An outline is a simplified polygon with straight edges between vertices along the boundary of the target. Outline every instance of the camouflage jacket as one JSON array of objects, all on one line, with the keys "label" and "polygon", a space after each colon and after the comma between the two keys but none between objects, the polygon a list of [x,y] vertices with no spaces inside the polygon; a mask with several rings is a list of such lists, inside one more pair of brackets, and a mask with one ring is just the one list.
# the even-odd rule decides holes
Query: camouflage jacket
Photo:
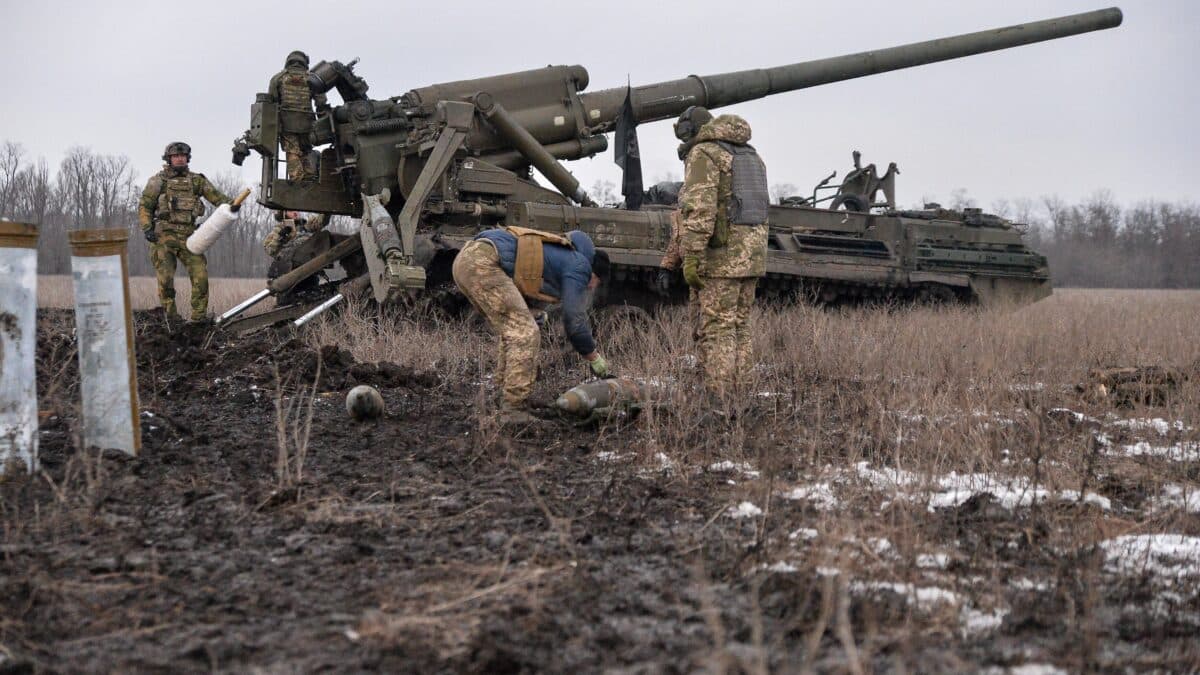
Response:
[{"label": "camouflage jacket", "polygon": [[680,211],[677,209],[671,212],[670,221],[671,225],[670,236],[666,250],[664,255],[660,262],[660,266],[666,269],[671,270],[677,269],[681,264],[683,255],[681,245],[681,238],[682,232],[680,216]]},{"label": "camouflage jacket", "polygon": [[329,217],[325,214],[319,214],[308,219],[303,219],[298,222],[290,219],[280,220],[268,235],[264,238],[263,247],[266,253],[272,257],[276,256],[283,247],[294,240],[306,238],[310,235],[323,229]]},{"label": "camouflage jacket", "polygon": [[182,231],[188,234],[195,229],[195,220],[204,210],[200,198],[204,199],[214,206],[232,201],[202,174],[188,171],[176,176],[168,166],[164,166],[163,170],[150,177],[138,202],[138,218],[141,229],[147,231],[155,227]]},{"label": "camouflage jacket", "polygon": [[700,129],[693,145],[686,155],[684,184],[679,196],[681,229],[680,246],[684,255],[697,255],[700,260],[699,272],[702,276],[739,278],[765,276],[768,224],[730,226],[726,220],[727,206],[730,200],[732,180],[732,156],[715,141],[722,141],[735,144],[746,144],[751,138],[750,126],[739,116],[726,114],[717,117]]},{"label": "camouflage jacket", "polygon": [[328,106],[325,94],[314,94],[308,82],[308,70],[301,66],[291,65],[273,76],[268,85],[268,91],[273,100],[279,104],[279,116],[282,132],[306,134],[312,130],[314,116],[313,104],[315,101],[318,112]]}]

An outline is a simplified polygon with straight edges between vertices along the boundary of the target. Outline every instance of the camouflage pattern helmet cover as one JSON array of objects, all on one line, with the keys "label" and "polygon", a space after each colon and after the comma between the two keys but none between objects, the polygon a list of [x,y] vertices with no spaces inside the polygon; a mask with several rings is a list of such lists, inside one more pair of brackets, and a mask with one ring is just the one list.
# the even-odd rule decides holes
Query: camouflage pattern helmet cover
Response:
[{"label": "camouflage pattern helmet cover", "polygon": [[294,61],[302,64],[306,69],[309,65],[309,57],[304,52],[297,50],[290,52],[285,61],[285,67],[291,65]]},{"label": "camouflage pattern helmet cover", "polygon": [[191,155],[191,148],[187,143],[180,141],[176,141],[168,144],[165,148],[162,158],[165,161],[169,161],[169,157],[172,155],[179,154],[186,155],[190,163]]},{"label": "camouflage pattern helmet cover", "polygon": [[687,141],[694,137],[702,127],[713,119],[713,115],[705,108],[701,106],[690,106],[679,116],[674,125],[674,131],[677,138],[682,141]]}]

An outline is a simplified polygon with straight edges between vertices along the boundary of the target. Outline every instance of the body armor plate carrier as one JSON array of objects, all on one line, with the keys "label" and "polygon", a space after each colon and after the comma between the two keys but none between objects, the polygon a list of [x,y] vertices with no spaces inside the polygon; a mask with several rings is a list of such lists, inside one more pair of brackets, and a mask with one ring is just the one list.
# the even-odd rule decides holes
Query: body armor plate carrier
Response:
[{"label": "body armor plate carrier", "polygon": [[732,155],[732,164],[731,198],[727,208],[728,223],[736,225],[759,225],[767,222],[768,211],[770,202],[765,166],[755,149],[749,145],[737,145],[720,141],[718,145]]}]

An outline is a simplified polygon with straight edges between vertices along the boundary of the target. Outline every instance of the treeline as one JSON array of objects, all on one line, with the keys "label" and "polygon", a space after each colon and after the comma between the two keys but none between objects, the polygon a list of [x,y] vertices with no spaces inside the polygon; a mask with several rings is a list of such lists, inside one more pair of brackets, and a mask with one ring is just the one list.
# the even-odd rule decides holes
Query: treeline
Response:
[{"label": "treeline", "polygon": [[[1200,223],[1200,208],[1196,204],[1153,201],[1122,208],[1108,191],[1101,191],[1078,204],[1069,204],[1057,197],[997,201],[987,210],[1028,226],[1027,243],[1048,257],[1056,286],[1152,288],[1200,288]],[[85,228],[128,228],[130,233],[130,268],[133,275],[152,275],[146,244],[137,225],[137,202],[147,177],[136,176],[128,157],[98,154],[85,147],[72,147],[53,173],[43,158],[31,159],[17,142],[0,143],[0,218],[39,224],[39,271],[44,274],[67,274],[70,270],[67,231]],[[249,199],[239,219],[207,253],[211,276],[264,277],[269,263],[260,242],[275,224],[271,212]],[[232,197],[243,187],[239,174],[227,173],[207,174],[222,191]],[[619,201],[610,181],[597,181],[592,195],[602,203]],[[956,190],[944,204],[952,208],[977,205],[964,190]],[[772,185],[773,196],[795,193],[793,185]],[[333,227],[341,232],[353,226],[348,218],[337,218]]]},{"label": "treeline", "polygon": [[[67,235],[70,230],[92,228],[126,228],[129,232],[129,262],[131,275],[152,276],[154,272],[149,260],[147,244],[138,225],[137,204],[148,177],[137,176],[128,157],[98,154],[85,147],[71,147],[55,172],[51,172],[44,159],[31,160],[18,143],[6,142],[0,145],[0,218],[37,224],[39,228],[38,257],[40,274],[70,274],[70,252]],[[211,276],[260,278],[265,276],[270,261],[261,247],[262,240],[275,224],[272,212],[250,199],[244,204],[239,218],[206,254]],[[220,190],[231,198],[244,188],[241,177],[234,173],[206,174]],[[185,274],[181,264],[177,273]],[[203,172],[205,167],[192,167]]]}]

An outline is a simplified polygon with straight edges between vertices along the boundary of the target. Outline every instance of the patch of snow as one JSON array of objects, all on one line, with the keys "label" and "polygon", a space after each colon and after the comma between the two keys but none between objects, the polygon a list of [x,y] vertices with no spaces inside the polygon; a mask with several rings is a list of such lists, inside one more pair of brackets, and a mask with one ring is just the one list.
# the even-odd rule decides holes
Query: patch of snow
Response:
[{"label": "patch of snow", "polygon": [[1032,591],[1044,591],[1048,590],[1052,587],[1048,582],[1040,581],[1034,581],[1027,578],[1019,578],[1010,582],[1011,586],[1019,590]]},{"label": "patch of snow", "polygon": [[950,559],[948,555],[943,553],[937,553],[935,554],[922,554],[917,556],[916,561],[917,566],[923,568],[945,569],[948,565]]},{"label": "patch of snow", "polygon": [[799,528],[789,534],[788,539],[793,540],[801,539],[808,540],[812,540],[818,538],[819,534],[817,530],[809,528]]},{"label": "patch of snow", "polygon": [[1043,391],[1047,386],[1041,382],[1035,382],[1033,383],[1019,383],[1010,385],[1008,390],[1015,392],[1038,392]]},{"label": "patch of snow", "polygon": [[1195,462],[1200,461],[1200,443],[1180,443],[1168,446],[1154,446],[1147,442],[1141,441],[1134,444],[1121,446],[1119,453],[1128,456],[1145,456],[1160,457],[1177,462]]},{"label": "patch of snow", "polygon": [[797,487],[782,495],[785,499],[794,500],[806,500],[812,502],[814,506],[820,510],[831,510],[837,507],[840,503],[838,499],[833,492],[832,486],[825,481],[808,486]]},{"label": "patch of snow", "polygon": [[997,609],[989,613],[982,612],[971,607],[963,606],[960,611],[961,633],[965,637],[991,632],[999,628],[1008,612],[1004,609]]},{"label": "patch of snow", "polygon": [[1058,498],[1063,501],[1075,502],[1080,501],[1086,504],[1094,505],[1104,510],[1111,510],[1112,506],[1109,498],[1090,492],[1083,496],[1082,500],[1080,500],[1079,492],[1074,490],[1065,490],[1059,493]]},{"label": "patch of snow", "polygon": [[1112,422],[1113,426],[1121,427],[1133,430],[1152,430],[1161,435],[1166,435],[1171,431],[1188,431],[1192,428],[1187,426],[1180,420],[1170,421],[1160,418],[1133,418],[1129,419],[1123,419]]},{"label": "patch of snow", "polygon": [[729,511],[731,517],[739,519],[760,516],[763,510],[752,503],[747,501],[743,501],[737,506]]},{"label": "patch of snow", "polygon": [[669,472],[675,469],[675,462],[664,453],[658,452],[655,456],[656,461],[659,463],[659,471]]},{"label": "patch of snow", "polygon": [[816,569],[816,573],[820,576],[825,577],[836,576],[841,573],[840,569],[836,568],[829,567],[823,566],[817,566]]},{"label": "patch of snow", "polygon": [[1164,486],[1162,496],[1155,500],[1156,509],[1175,508],[1181,509],[1190,513],[1200,513],[1200,488],[1185,489],[1183,486],[1172,484]]},{"label": "patch of snow", "polygon": [[798,571],[798,568],[790,563],[783,561],[779,561],[766,568],[769,571],[779,573],[794,573]]},{"label": "patch of snow", "polygon": [[596,454],[596,460],[603,462],[616,462],[623,461],[633,456],[627,453],[624,454],[611,451],[601,451]]},{"label": "patch of snow", "polygon": [[744,462],[739,463],[728,460],[712,463],[707,469],[711,472],[718,473],[739,472],[750,478],[758,479],[761,473],[748,463]]},{"label": "patch of snow", "polygon": [[878,555],[883,555],[893,550],[893,545],[887,538],[869,538],[867,541],[868,546]]},{"label": "patch of snow", "polygon": [[1024,664],[1019,666],[1015,666],[1009,669],[1008,673],[1011,675],[1068,675],[1067,671],[1065,671],[1054,666],[1046,664]]},{"label": "patch of snow", "polygon": [[894,468],[885,467],[880,469],[872,468],[869,462],[863,461],[856,464],[855,469],[857,476],[881,490],[890,490],[894,491],[904,487],[920,484],[923,479],[921,475]]},{"label": "patch of snow", "polygon": [[1200,538],[1176,534],[1123,535],[1100,543],[1100,547],[1105,553],[1106,569],[1115,573],[1137,575],[1147,573],[1168,581],[1200,576]]},{"label": "patch of snow", "polygon": [[945,603],[958,604],[960,600],[958,595],[952,591],[937,587],[915,587],[911,584],[890,582],[856,582],[850,585],[851,590],[859,592],[889,591],[905,597],[916,604],[919,608],[928,609],[938,604]]}]

